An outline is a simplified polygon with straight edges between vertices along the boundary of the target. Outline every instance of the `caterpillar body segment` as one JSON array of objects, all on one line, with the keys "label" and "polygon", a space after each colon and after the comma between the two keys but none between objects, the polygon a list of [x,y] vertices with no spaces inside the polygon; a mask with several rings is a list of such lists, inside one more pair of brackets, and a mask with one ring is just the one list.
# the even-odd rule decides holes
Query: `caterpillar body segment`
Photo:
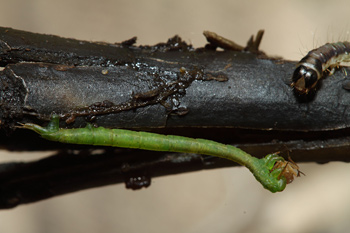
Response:
[{"label": "caterpillar body segment", "polygon": [[275,154],[270,154],[261,159],[253,157],[240,149],[230,145],[223,144],[209,140],[203,139],[197,139],[172,135],[164,135],[146,132],[140,132],[122,129],[109,129],[101,127],[95,128],[89,123],[85,128],[67,129],[63,129],[59,128],[59,118],[55,115],[46,128],[32,123],[21,124],[20,128],[30,129],[36,132],[46,139],[65,143],[94,145],[144,149],[142,150],[163,151],[189,153],[196,153],[214,156],[231,160],[247,167],[252,172],[254,176],[264,187],[272,192],[279,192],[285,189],[287,182],[286,178],[282,174],[284,167],[274,167],[276,163],[285,161],[284,158]]}]

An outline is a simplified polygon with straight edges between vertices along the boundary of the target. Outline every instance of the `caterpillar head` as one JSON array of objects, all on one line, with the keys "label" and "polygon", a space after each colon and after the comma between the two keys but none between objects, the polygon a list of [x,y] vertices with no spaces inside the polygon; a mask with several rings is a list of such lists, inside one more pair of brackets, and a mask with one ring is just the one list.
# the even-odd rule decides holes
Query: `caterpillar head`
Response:
[{"label": "caterpillar head", "polygon": [[315,88],[319,79],[320,74],[319,73],[314,67],[310,67],[303,65],[299,65],[295,70],[292,77],[292,81],[291,85],[297,93],[301,95],[305,95],[309,93],[310,91],[311,90]]}]

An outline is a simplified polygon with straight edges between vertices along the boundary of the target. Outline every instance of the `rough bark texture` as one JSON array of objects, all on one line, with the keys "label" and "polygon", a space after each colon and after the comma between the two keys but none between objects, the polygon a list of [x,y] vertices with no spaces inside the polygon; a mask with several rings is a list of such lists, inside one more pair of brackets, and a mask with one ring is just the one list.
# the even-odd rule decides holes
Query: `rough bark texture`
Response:
[{"label": "rough bark texture", "polygon": [[162,133],[204,138],[235,145],[258,157],[278,150],[290,150],[294,161],[311,161],[324,163],[330,161],[348,161],[350,114],[347,110],[350,105],[350,96],[346,74],[340,71],[323,80],[318,92],[307,98],[301,98],[295,95],[290,87],[290,78],[296,63],[240,51],[217,51],[203,48],[195,49],[175,36],[166,43],[161,43],[154,46],[133,46],[135,38],[118,44],[94,43],[26,32],[0,27],[0,63],[4,68],[0,75],[0,121],[2,130],[0,137],[1,148],[14,150],[81,149],[81,154],[73,156],[66,150],[59,155],[30,163],[12,163],[0,165],[0,208],[7,208],[82,189],[126,181],[132,189],[150,185],[150,177],[234,165],[232,162],[206,156],[110,149],[99,155],[93,154],[90,147],[66,145],[44,141],[32,133],[14,128],[17,122],[35,122],[44,126],[53,112],[59,114],[63,120],[61,127],[83,127],[88,120],[103,127],[139,129]]}]

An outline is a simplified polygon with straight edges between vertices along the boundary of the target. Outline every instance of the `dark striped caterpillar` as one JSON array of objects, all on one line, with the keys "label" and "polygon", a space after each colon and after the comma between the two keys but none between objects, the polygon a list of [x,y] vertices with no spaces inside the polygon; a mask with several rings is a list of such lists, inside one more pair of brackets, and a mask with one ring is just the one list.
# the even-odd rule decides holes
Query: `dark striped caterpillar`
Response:
[{"label": "dark striped caterpillar", "polygon": [[[89,123],[85,128],[67,129],[63,129],[59,128],[59,116],[54,116],[46,128],[31,123],[21,124],[20,128],[30,129],[36,132],[46,139],[65,143],[109,146],[129,148],[134,148],[147,150],[205,154],[231,160],[247,167],[252,172],[255,177],[264,187],[272,192],[279,192],[284,190],[287,183],[287,179],[284,175],[286,168],[293,169],[296,167],[290,167],[289,163],[285,163],[284,157],[278,156],[278,153],[270,154],[260,160],[233,146],[219,143],[210,140],[189,138],[180,136],[155,134],[155,133],[142,132],[120,129],[108,129],[101,127],[95,128]],[[275,164],[283,164],[283,166],[277,165]]]},{"label": "dark striped caterpillar", "polygon": [[296,68],[293,74],[291,86],[294,88],[297,93],[301,95],[305,95],[315,88],[318,82],[323,76],[326,71],[329,70],[331,74],[333,73],[335,68],[338,67],[341,62],[346,62],[350,61],[350,42],[339,42],[335,43],[328,43],[316,49],[310,51],[305,57],[301,59]]}]

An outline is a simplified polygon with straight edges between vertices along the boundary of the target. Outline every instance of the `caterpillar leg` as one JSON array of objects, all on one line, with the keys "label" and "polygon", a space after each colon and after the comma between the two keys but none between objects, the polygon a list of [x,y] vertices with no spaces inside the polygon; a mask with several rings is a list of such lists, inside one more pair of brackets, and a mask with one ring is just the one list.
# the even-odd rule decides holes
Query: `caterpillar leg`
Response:
[{"label": "caterpillar leg", "polygon": [[327,70],[329,74],[328,75],[330,76],[334,74],[337,68],[338,70],[339,66],[340,65],[335,65],[337,66],[330,66]]},{"label": "caterpillar leg", "polygon": [[271,170],[272,170],[276,162],[282,161],[286,161],[285,160],[282,156],[277,155],[279,154],[279,152],[275,152],[277,153],[269,154],[262,159],[264,160],[267,167]]},{"label": "caterpillar leg", "polygon": [[253,162],[251,167],[247,166],[249,169],[253,174],[257,180],[258,181],[263,185],[263,187],[274,193],[283,191],[285,188],[287,183],[286,178],[282,175],[281,174],[283,170],[283,168],[273,169],[276,163],[280,162],[285,161],[283,157],[279,156],[278,157],[278,153],[273,153],[275,154],[270,154],[261,159],[254,158],[255,161]]}]

